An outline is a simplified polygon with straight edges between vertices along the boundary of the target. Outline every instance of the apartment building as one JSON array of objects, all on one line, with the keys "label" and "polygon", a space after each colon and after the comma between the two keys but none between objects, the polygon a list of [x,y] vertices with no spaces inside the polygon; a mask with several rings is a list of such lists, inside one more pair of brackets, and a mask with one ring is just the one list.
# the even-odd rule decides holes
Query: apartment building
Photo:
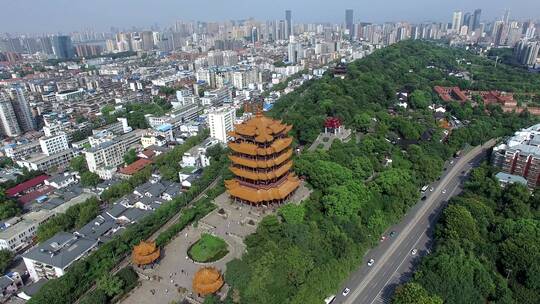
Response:
[{"label": "apartment building", "polygon": [[66,133],[61,133],[61,134],[45,137],[40,138],[39,142],[40,144],[42,153],[49,156],[56,154],[65,150],[69,149],[68,140]]},{"label": "apartment building", "polygon": [[23,255],[23,260],[32,280],[36,282],[42,278],[47,279],[57,278],[65,274],[67,268],[76,261],[87,254],[92,250],[98,246],[98,241],[69,233],[65,232],[60,232]]},{"label": "apartment building", "polygon": [[527,181],[527,185],[531,188],[534,188],[540,184],[540,124],[538,124],[516,132],[513,137],[509,138],[506,142],[494,147],[491,159],[492,164],[502,170],[502,172],[512,175],[524,177]]},{"label": "apartment building", "polygon": [[103,179],[108,179],[112,178],[111,170],[115,171],[116,167],[124,163],[124,155],[131,145],[139,142],[142,136],[142,130],[130,132],[116,137],[110,140],[101,143],[84,152],[89,171],[96,173]]},{"label": "apartment building", "polygon": [[208,114],[208,120],[210,128],[210,136],[218,140],[223,143],[225,143],[228,141],[228,137],[227,132],[233,131],[234,127],[235,115],[235,109],[231,107],[221,107],[223,108],[212,109]]}]

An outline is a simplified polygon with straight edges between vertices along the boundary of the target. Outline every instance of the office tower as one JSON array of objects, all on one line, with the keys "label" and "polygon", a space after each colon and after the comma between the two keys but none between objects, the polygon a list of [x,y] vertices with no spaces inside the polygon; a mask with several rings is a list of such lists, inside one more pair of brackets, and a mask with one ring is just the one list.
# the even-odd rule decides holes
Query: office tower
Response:
[{"label": "office tower", "polygon": [[59,59],[70,59],[74,57],[74,52],[72,42],[70,37],[68,36],[53,36],[51,40],[53,52],[55,56]]},{"label": "office tower", "polygon": [[211,110],[208,114],[208,120],[210,127],[210,136],[217,139],[223,143],[227,143],[229,137],[227,133],[231,132],[234,128],[235,114],[235,109],[230,107],[221,107],[223,108],[215,109]]},{"label": "office tower", "polygon": [[473,18],[473,26],[472,30],[476,30],[479,29],[481,20],[481,14],[482,10],[481,9],[477,9],[474,11]]},{"label": "office tower", "polygon": [[459,33],[461,28],[462,22],[462,12],[460,11],[456,11],[453,13],[452,26],[452,32],[457,33]]},{"label": "office tower", "polygon": [[503,19],[502,21],[506,24],[510,23],[509,22],[510,14],[510,10],[508,9],[506,9],[504,15],[503,14]]},{"label": "office tower", "polygon": [[355,36],[354,33],[354,23],[353,10],[351,9],[347,9],[345,12],[345,21],[346,29],[348,30],[349,34],[351,40],[353,40]]},{"label": "office tower", "polygon": [[286,10],[285,12],[286,30],[285,37],[283,37],[287,39],[289,36],[293,35],[292,17],[292,13],[291,10]]},{"label": "office tower", "polygon": [[468,12],[464,14],[462,26],[467,26],[468,29],[472,31],[473,25],[473,15],[470,13]]},{"label": "office tower", "polygon": [[31,110],[27,97],[26,93],[23,88],[18,86],[14,86],[12,90],[14,91],[15,99],[13,103],[13,108],[16,115],[17,120],[22,131],[23,132],[28,132],[36,129],[36,123]]},{"label": "office tower", "polygon": [[506,40],[507,32],[507,27],[503,21],[496,21],[494,24],[492,34],[493,39],[496,46],[499,46],[504,44]]},{"label": "office tower", "polygon": [[287,22],[284,20],[280,20],[278,26],[277,30],[278,32],[278,40],[286,40],[288,39],[287,30]]},{"label": "office tower", "polygon": [[153,49],[154,47],[154,36],[152,31],[144,31],[140,33],[140,37],[142,42],[142,49],[145,51],[149,51]]},{"label": "office tower", "polygon": [[2,134],[6,136],[13,137],[19,136],[21,133],[12,104],[4,94],[0,92],[0,124],[2,128]]},{"label": "office tower", "polygon": [[259,32],[257,28],[258,27],[252,27],[251,32],[251,42],[254,43],[258,42],[259,40]]}]

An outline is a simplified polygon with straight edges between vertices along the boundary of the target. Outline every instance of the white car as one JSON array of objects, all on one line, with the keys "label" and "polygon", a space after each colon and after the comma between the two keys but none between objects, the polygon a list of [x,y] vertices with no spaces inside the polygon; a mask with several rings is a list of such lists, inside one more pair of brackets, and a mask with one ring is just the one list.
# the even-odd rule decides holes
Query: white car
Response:
[{"label": "white car", "polygon": [[434,191],[434,188],[432,186],[430,189],[430,192]]},{"label": "white car", "polygon": [[415,248],[413,249],[412,249],[411,253],[412,255],[416,255],[417,253],[417,249]]},{"label": "white car", "polygon": [[345,288],[342,293],[343,296],[347,296],[350,292],[350,289],[349,288]]},{"label": "white car", "polygon": [[374,259],[370,259],[367,264],[370,268],[374,263]]},{"label": "white car", "polygon": [[446,193],[446,189],[443,189],[442,192],[442,194],[445,194]]}]

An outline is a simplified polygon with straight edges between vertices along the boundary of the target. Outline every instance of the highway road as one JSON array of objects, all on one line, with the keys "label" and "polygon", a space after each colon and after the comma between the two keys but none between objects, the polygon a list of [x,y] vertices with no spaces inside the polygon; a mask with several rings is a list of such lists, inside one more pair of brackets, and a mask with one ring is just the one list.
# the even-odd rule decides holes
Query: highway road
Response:
[{"label": "highway road", "polygon": [[[462,191],[462,186],[471,168],[478,166],[485,157],[487,150],[496,142],[493,140],[483,145],[475,147],[460,157],[446,163],[444,173],[438,181],[430,185],[434,190],[428,189],[424,195],[426,199],[420,201],[412,207],[400,222],[389,229],[384,235],[388,237],[365,255],[362,267],[353,273],[338,292],[333,303],[358,304],[390,303],[392,293],[396,286],[406,281],[411,275],[420,258],[428,253],[431,246],[431,236],[435,225],[440,214],[448,200]],[[350,293],[346,296],[342,296],[343,288],[350,288]],[[370,268],[366,263],[371,259],[375,259],[374,263]],[[411,251],[416,248],[418,252],[414,256]],[[396,232],[393,237],[388,236],[392,231]]]}]

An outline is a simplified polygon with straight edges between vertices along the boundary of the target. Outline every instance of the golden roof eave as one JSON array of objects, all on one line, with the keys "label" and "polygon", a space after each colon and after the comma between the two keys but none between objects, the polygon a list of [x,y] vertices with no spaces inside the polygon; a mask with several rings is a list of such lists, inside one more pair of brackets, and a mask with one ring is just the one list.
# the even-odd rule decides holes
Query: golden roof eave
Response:
[{"label": "golden roof eave", "polygon": [[289,171],[292,167],[292,160],[290,160],[282,166],[274,170],[262,173],[258,172],[252,172],[247,170],[234,167],[231,166],[230,169],[236,176],[240,176],[252,180],[270,180],[278,178],[282,176]]},{"label": "golden roof eave", "polygon": [[291,148],[289,150],[278,156],[274,158],[267,160],[254,160],[238,156],[232,155],[228,156],[232,163],[238,164],[244,166],[254,168],[267,168],[279,165],[291,158],[293,152]]},{"label": "golden roof eave", "polygon": [[255,156],[257,155],[262,156],[270,155],[276,153],[281,152],[292,144],[292,137],[286,137],[275,140],[270,147],[266,148],[261,148],[256,145],[252,143],[244,142],[241,143],[231,142],[228,145],[230,149],[236,152],[250,155]]},{"label": "golden roof eave", "polygon": [[265,202],[270,202],[276,200],[282,200],[286,198],[299,187],[300,181],[294,174],[290,174],[284,182],[274,188],[266,189],[258,189],[252,188],[242,185],[236,180],[227,180],[225,184],[230,195],[237,198],[257,204]]}]

